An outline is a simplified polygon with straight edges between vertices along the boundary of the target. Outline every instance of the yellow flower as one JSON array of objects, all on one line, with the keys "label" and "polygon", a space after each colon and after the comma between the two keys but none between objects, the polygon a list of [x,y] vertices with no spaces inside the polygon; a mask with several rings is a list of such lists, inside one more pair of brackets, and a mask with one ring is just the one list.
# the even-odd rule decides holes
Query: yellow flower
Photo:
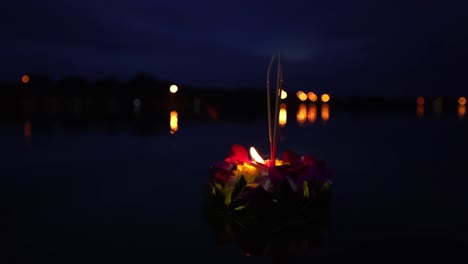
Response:
[{"label": "yellow flower", "polygon": [[227,206],[231,203],[232,199],[232,194],[234,190],[236,185],[235,181],[229,180],[225,183],[222,193],[223,192],[224,196],[225,194],[225,199],[224,201],[226,206]]},{"label": "yellow flower", "polygon": [[260,175],[260,173],[258,169],[256,167],[246,163],[242,164],[237,165],[237,169],[234,171],[234,175],[237,182],[240,178],[243,175],[247,183],[250,183],[254,181],[256,177]]},{"label": "yellow flower", "polygon": [[290,163],[289,162],[285,162],[282,160],[275,160],[275,166],[290,165]]}]

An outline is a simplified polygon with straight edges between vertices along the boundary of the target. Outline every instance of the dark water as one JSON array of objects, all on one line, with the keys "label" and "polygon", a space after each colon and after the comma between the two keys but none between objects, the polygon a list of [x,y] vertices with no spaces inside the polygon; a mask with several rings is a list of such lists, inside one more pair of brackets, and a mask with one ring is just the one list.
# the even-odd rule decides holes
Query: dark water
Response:
[{"label": "dark water", "polygon": [[[207,170],[211,163],[223,159],[233,143],[253,145],[265,153],[268,147],[266,121],[247,123],[215,121],[185,122],[181,116],[178,131],[170,135],[169,128],[149,134],[141,135],[126,127],[111,130],[93,127],[36,129],[36,123],[0,125],[2,208],[6,229],[2,239],[2,257],[65,257],[70,260],[78,256],[101,256],[111,259],[126,257],[160,260],[169,258],[174,262],[190,260],[204,261],[209,263],[268,262],[268,256],[246,256],[239,243],[222,243],[202,217],[201,208],[202,204],[201,189],[208,179]],[[351,261],[395,262],[404,263],[436,260],[446,263],[467,263],[466,251],[468,243],[468,121],[455,116],[416,117],[413,113],[393,113],[333,114],[327,123],[317,120],[314,124],[298,125],[294,113],[290,113],[285,127],[281,129],[281,148],[290,148],[302,154],[309,153],[327,161],[335,176],[332,211],[333,219],[327,237],[307,249],[299,250],[304,241],[293,241],[281,254],[291,254],[276,261],[339,263]]]}]

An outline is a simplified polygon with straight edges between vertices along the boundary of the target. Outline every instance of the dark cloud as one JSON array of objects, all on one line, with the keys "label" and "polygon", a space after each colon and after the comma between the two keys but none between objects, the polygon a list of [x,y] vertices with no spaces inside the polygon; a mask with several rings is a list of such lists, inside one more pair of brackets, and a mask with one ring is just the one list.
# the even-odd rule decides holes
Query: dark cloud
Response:
[{"label": "dark cloud", "polygon": [[468,35],[464,28],[468,21],[464,13],[463,3],[436,1],[336,1],[176,1],[96,1],[86,0],[73,2],[53,1],[19,1],[3,4],[0,18],[2,42],[0,46],[2,61],[1,80],[13,79],[23,72],[43,72],[59,78],[69,74],[81,74],[89,78],[98,78],[110,75],[129,78],[138,72],[144,71],[163,79],[170,79],[187,84],[229,86],[264,85],[266,67],[273,52],[281,51],[284,59],[286,83],[293,89],[300,87],[344,93],[402,94],[407,93],[437,93],[444,84],[444,92],[456,93],[467,84],[464,77]]}]

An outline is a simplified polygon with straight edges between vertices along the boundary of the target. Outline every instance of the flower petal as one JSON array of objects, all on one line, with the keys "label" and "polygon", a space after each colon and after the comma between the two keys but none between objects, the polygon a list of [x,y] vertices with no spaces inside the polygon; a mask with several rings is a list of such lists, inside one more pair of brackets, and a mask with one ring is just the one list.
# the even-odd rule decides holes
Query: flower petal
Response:
[{"label": "flower petal", "polygon": [[248,155],[247,149],[243,146],[239,144],[234,144],[233,146],[232,144],[231,150],[228,155],[227,159],[229,159],[235,162],[245,162],[249,160]]},{"label": "flower petal", "polygon": [[286,169],[282,168],[282,166],[269,166],[268,169],[268,174],[270,179],[272,183],[276,183],[281,181],[285,179],[288,175],[288,173]]},{"label": "flower petal", "polygon": [[287,150],[286,149],[283,153],[283,160],[284,162],[288,162],[292,165],[295,165],[301,163],[301,157],[297,154],[291,151]]}]

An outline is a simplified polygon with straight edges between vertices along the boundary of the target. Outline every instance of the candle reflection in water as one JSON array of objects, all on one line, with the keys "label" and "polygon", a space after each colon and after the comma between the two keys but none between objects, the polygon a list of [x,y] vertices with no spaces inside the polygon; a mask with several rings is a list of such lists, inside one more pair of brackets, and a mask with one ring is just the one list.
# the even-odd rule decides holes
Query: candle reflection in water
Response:
[{"label": "candle reflection in water", "polygon": [[173,134],[179,129],[178,124],[178,112],[176,111],[171,111],[170,114],[170,133]]},{"label": "candle reflection in water", "polygon": [[297,121],[300,125],[302,125],[306,122],[307,112],[307,108],[305,104],[303,103],[302,102],[299,106],[298,110],[296,115]]},{"label": "candle reflection in water", "polygon": [[307,118],[310,123],[315,123],[315,122],[317,119],[317,105],[315,104],[310,104],[309,107],[307,115]]},{"label": "candle reflection in water", "polygon": [[286,104],[282,103],[280,107],[279,115],[279,119],[278,121],[280,126],[283,127],[286,125],[287,121],[287,113]]},{"label": "candle reflection in water", "polygon": [[322,122],[327,122],[329,119],[329,105],[327,103],[323,103],[321,106],[321,119],[324,121]]}]

